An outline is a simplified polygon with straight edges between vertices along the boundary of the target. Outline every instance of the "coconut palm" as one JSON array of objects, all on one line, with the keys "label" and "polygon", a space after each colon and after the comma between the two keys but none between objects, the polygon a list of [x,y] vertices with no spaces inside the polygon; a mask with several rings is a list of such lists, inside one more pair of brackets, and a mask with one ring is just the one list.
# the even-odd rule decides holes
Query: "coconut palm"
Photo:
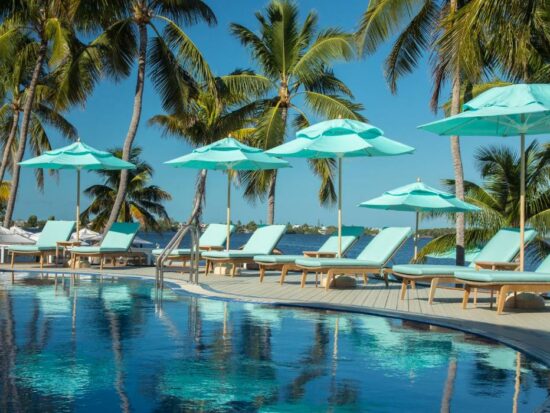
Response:
[{"label": "coconut palm", "polygon": [[[263,13],[257,12],[256,17],[259,27],[258,33],[237,23],[231,24],[231,31],[250,52],[258,68],[259,73],[257,77],[269,82],[270,86],[266,93],[266,98],[256,101],[261,111],[257,123],[255,132],[250,143],[263,149],[268,149],[283,143],[289,128],[289,112],[294,112],[293,126],[297,128],[305,127],[310,124],[310,115],[323,118],[334,118],[341,117],[364,120],[360,112],[362,105],[352,102],[353,95],[350,90],[333,72],[332,65],[337,61],[346,61],[355,57],[355,45],[352,36],[338,29],[333,28],[318,30],[318,18],[315,12],[309,12],[304,21],[300,24],[297,4],[289,0],[272,0]],[[277,171],[256,171],[241,174],[241,178],[246,185],[245,196],[252,200],[267,195],[268,199],[267,224],[273,223],[275,211],[275,192]],[[333,160],[316,160],[311,162],[314,173],[321,177],[320,199],[322,203],[333,202],[336,196],[332,179],[334,164]]]},{"label": "coconut palm", "polygon": [[[476,154],[477,165],[483,182],[479,185],[472,182],[465,181],[466,201],[480,207],[482,212],[469,214],[467,219],[468,227],[465,234],[466,248],[472,248],[484,244],[502,227],[519,227],[520,165],[520,156],[509,148],[505,146],[491,146],[480,148]],[[526,150],[526,222],[535,229],[538,233],[534,251],[540,258],[550,252],[550,246],[543,240],[550,229],[550,144],[542,146],[533,141]],[[425,246],[420,253],[420,257],[424,257],[428,254],[445,252],[452,248],[454,242],[452,235],[444,235],[434,239]],[[449,188],[454,189],[455,180],[446,180],[445,183]],[[437,214],[430,214],[431,217],[442,216]]]},{"label": "coconut palm", "polygon": [[13,162],[12,185],[4,220],[4,226],[8,226],[11,221],[18,191],[20,175],[20,168],[18,164],[23,158],[26,150],[28,133],[32,128],[32,113],[40,80],[44,72],[50,72],[62,62],[69,53],[75,36],[72,24],[74,20],[75,2],[60,0],[19,0],[5,3],[0,6],[0,11],[5,17],[0,28],[0,58],[6,58],[6,52],[9,52],[9,45],[16,39],[25,37],[32,40],[27,53],[33,53],[35,57],[30,74],[23,107],[18,142]]},{"label": "coconut palm", "polygon": [[[138,0],[118,1],[112,0],[102,11],[105,19],[108,23],[106,30],[95,43],[107,50],[107,72],[119,76],[125,76],[130,73],[133,64],[137,63],[137,74],[132,116],[122,150],[122,160],[130,159],[132,146],[137,133],[141,115],[143,95],[147,67],[151,68],[149,76],[161,97],[163,108],[168,112],[178,112],[183,110],[190,95],[194,93],[194,85],[193,78],[199,77],[202,81],[212,84],[213,78],[208,65],[196,46],[180,26],[180,24],[192,24],[202,21],[212,24],[216,24],[216,19],[211,9],[201,0],[184,1],[162,0]],[[107,223],[107,227],[118,219],[127,191],[129,173],[122,170],[115,202]]]},{"label": "coconut palm", "polygon": [[[131,152],[129,161],[136,165],[136,169],[131,170],[128,177],[128,189],[127,196],[117,219],[122,222],[131,222],[136,221],[140,223],[143,230],[159,230],[159,219],[169,219],[163,204],[164,201],[172,200],[170,194],[164,191],[160,187],[150,184],[153,174],[153,168],[140,158],[142,150],[138,147],[134,147]],[[105,228],[115,199],[120,178],[118,171],[93,171],[104,178],[104,183],[90,186],[83,192],[92,199],[91,204],[81,213],[81,220],[83,224],[90,223],[93,230],[99,231]],[[121,157],[122,149],[110,150],[117,157]]]},{"label": "coconut palm", "polygon": [[[161,128],[165,136],[170,135],[182,139],[192,146],[203,146],[230,135],[242,139],[248,138],[254,130],[251,126],[257,112],[256,99],[263,89],[267,86],[263,80],[257,78],[253,72],[245,70],[237,70],[230,74],[216,79],[215,84],[216,90],[214,94],[207,84],[199,85],[198,94],[184,110],[176,113],[153,116],[149,121],[149,125],[155,125]],[[191,216],[188,222],[200,222],[205,197],[207,170],[202,170],[197,174],[196,189]]]}]

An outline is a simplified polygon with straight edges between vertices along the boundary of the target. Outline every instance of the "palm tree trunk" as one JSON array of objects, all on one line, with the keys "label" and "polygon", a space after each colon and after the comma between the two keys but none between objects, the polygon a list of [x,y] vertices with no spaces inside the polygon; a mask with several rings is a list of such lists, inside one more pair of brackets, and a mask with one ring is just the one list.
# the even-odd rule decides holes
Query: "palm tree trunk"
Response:
[{"label": "palm tree trunk", "polygon": [[12,123],[9,135],[4,148],[2,159],[0,167],[0,182],[3,182],[5,173],[9,160],[10,151],[17,131],[19,120],[20,115],[19,108],[15,107],[12,119]]},{"label": "palm tree trunk", "polygon": [[15,156],[10,193],[4,218],[3,225],[8,228],[12,220],[13,213],[17,195],[20,176],[20,169],[19,162],[21,162],[25,153],[28,130],[31,117],[32,108],[34,101],[34,96],[47,51],[47,39],[42,36],[38,55],[28,89],[27,99],[24,106],[18,149]]},{"label": "palm tree trunk", "polygon": [[198,173],[196,185],[196,190],[193,203],[193,207],[191,215],[188,221],[189,224],[199,224],[200,222],[203,211],[203,202],[205,197],[207,170],[203,169]]},{"label": "palm tree trunk", "polygon": [[[128,161],[130,157],[133,142],[136,136],[140,120],[142,108],[143,93],[144,89],[148,39],[147,34],[147,27],[142,22],[139,26],[139,35],[140,43],[139,48],[138,67],[136,87],[134,99],[133,112],[128,132],[123,145],[122,159]],[[117,221],[126,195],[128,184],[128,171],[123,169],[120,173],[120,179],[117,193],[109,219],[104,230],[104,235],[113,223]]]},{"label": "palm tree trunk", "polygon": [[[277,175],[277,169],[274,169],[272,172],[269,184],[268,191],[268,202],[267,225],[273,225],[275,216],[275,198]],[[286,129],[286,123],[288,111],[288,107],[282,107],[281,112],[281,117],[283,125],[285,125],[284,129]]]},{"label": "palm tree trunk", "polygon": [[[453,135],[450,139],[453,164],[455,179],[455,194],[458,199],[464,200],[464,179],[463,166],[461,156],[460,143],[459,136]],[[464,248],[465,228],[464,214],[459,212],[456,216],[456,265],[465,265],[465,252]],[[460,67],[456,61],[453,73],[452,82],[451,116],[460,113],[460,88],[461,84],[460,73]],[[457,12],[457,0],[451,0],[451,13]]]}]

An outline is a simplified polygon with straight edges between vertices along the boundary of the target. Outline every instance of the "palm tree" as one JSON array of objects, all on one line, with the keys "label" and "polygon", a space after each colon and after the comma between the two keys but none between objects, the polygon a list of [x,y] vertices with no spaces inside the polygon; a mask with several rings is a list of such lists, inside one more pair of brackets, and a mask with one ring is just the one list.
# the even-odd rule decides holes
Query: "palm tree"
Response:
[{"label": "palm tree", "polygon": [[[212,84],[213,79],[208,65],[194,43],[178,24],[192,24],[202,21],[212,24],[216,24],[216,19],[211,9],[201,0],[184,1],[162,0],[131,0],[122,2],[112,0],[109,7],[104,8],[103,12],[108,25],[105,31],[95,43],[104,46],[108,53],[106,64],[108,72],[121,76],[129,75],[133,63],[137,62],[137,75],[132,116],[122,150],[122,159],[129,160],[140,121],[147,65],[151,68],[149,75],[161,96],[163,107],[166,111],[181,112],[186,105],[189,95],[194,93],[194,83],[191,74],[198,76],[205,82]],[[116,197],[106,228],[116,221],[123,205],[129,183],[129,171],[122,170]],[[149,39],[149,31],[153,32],[153,37]]]},{"label": "palm tree", "polygon": [[[18,163],[22,161],[26,149],[28,132],[32,127],[32,113],[35,102],[35,97],[42,74],[47,69],[51,70],[60,64],[70,52],[71,43],[75,37],[72,25],[75,10],[73,1],[53,0],[17,0],[1,7],[0,12],[5,13],[9,10],[8,16],[4,19],[0,28],[0,51],[5,53],[9,48],[9,44],[16,39],[24,37],[32,39],[32,46],[29,46],[35,58],[29,79],[22,111],[22,117],[17,148],[14,158],[11,190],[4,219],[4,226],[8,226],[11,221],[18,191],[20,174],[20,168]],[[4,53],[2,58],[6,57]]]},{"label": "palm tree", "polygon": [[[150,184],[153,174],[153,168],[140,158],[142,148],[136,147],[131,150],[129,161],[136,165],[136,169],[130,170],[128,178],[128,193],[117,220],[124,222],[139,222],[143,230],[159,230],[159,219],[169,219],[163,204],[164,201],[171,200],[171,195],[157,186]],[[93,185],[85,189],[84,193],[93,199],[91,203],[81,214],[81,220],[83,224],[91,222],[91,229],[98,231],[104,229],[116,198],[120,175],[118,171],[94,171],[104,178],[104,184]],[[117,157],[121,157],[122,149],[115,149],[110,152]]]},{"label": "palm tree", "polygon": [[[385,62],[385,74],[392,93],[396,93],[399,78],[412,72],[417,66],[422,56],[427,52],[438,50],[435,45],[442,31],[452,25],[459,8],[458,0],[443,2],[428,0],[413,2],[406,0],[372,0],[363,14],[357,34],[360,47],[364,53],[373,53],[384,43],[398,35]],[[434,91],[432,99],[432,109],[436,110],[440,91],[445,80],[450,76],[451,90],[450,114],[454,115],[460,112],[461,70],[457,57],[456,44],[449,48],[449,54],[443,65],[439,55],[435,54],[434,77]],[[464,175],[458,136],[451,136],[450,141],[454,172],[456,184],[455,192],[458,199],[464,199]],[[464,265],[464,214],[456,214],[456,233],[457,265]],[[442,22],[446,16],[450,24],[443,28]]]},{"label": "palm tree", "polygon": [[[257,12],[256,17],[259,27],[258,33],[239,24],[231,23],[231,31],[250,52],[261,73],[256,76],[270,84],[265,98],[256,102],[261,111],[251,143],[266,150],[283,143],[289,128],[288,119],[290,110],[296,113],[292,127],[299,128],[307,126],[310,122],[309,114],[323,118],[335,118],[340,116],[348,118],[363,120],[363,116],[358,112],[363,109],[361,105],[351,101],[353,95],[347,86],[335,76],[331,66],[337,61],[348,61],[355,57],[355,44],[352,36],[337,29],[332,28],[318,31],[318,16],[313,12],[309,12],[302,24],[298,20],[298,6],[290,0],[272,0],[263,13]],[[275,192],[277,171],[246,172],[240,176],[246,185],[245,195],[250,199],[256,199],[267,194],[268,200],[267,224],[273,223],[275,211]],[[316,160],[311,162],[314,173],[321,177],[322,183],[319,194],[322,203],[333,202],[336,197],[332,177],[334,166],[334,160]]]},{"label": "palm tree", "polygon": [[[156,125],[162,129],[164,135],[171,135],[182,139],[192,146],[203,146],[230,135],[242,139],[249,137],[254,130],[251,126],[257,112],[256,99],[268,84],[257,78],[253,72],[244,70],[237,70],[228,75],[217,78],[215,82],[216,91],[214,94],[206,84],[199,85],[198,94],[184,110],[179,112],[153,116],[149,121],[149,125]],[[196,190],[189,222],[200,223],[205,197],[207,170],[201,170],[198,174],[196,184]]]},{"label": "palm tree", "polygon": [[[503,146],[481,147],[476,154],[477,165],[483,181],[481,185],[471,182],[465,181],[466,201],[471,203],[481,208],[481,212],[468,215],[467,222],[469,227],[465,232],[466,245],[468,249],[484,244],[502,227],[519,227],[520,165],[520,156],[507,147]],[[536,230],[539,235],[535,243],[535,252],[542,258],[550,251],[550,246],[543,240],[550,229],[550,144],[546,144],[542,147],[534,140],[526,150],[526,222]],[[445,235],[436,238],[429,242],[420,252],[419,257],[424,257],[428,254],[445,252],[452,248],[452,236]],[[446,184],[449,188],[454,189],[455,180],[445,180]],[[431,214],[430,217],[442,216],[437,214]]]}]

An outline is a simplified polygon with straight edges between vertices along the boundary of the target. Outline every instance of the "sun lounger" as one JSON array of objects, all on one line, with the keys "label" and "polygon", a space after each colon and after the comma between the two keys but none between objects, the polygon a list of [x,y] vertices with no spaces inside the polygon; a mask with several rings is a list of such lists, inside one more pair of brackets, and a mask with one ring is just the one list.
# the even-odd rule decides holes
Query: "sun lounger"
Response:
[{"label": "sun lounger", "polygon": [[113,258],[113,265],[116,265],[116,258],[124,256],[133,256],[136,254],[130,250],[133,241],[139,229],[139,223],[121,223],[117,222],[112,225],[99,246],[87,246],[75,247],[71,249],[72,265],[76,269],[76,264],[80,257],[98,257],[100,260],[100,269],[103,269],[105,259],[109,257]]},{"label": "sun lounger", "polygon": [[316,287],[318,273],[327,273],[327,278],[325,288],[329,289],[334,277],[341,274],[363,275],[366,284],[368,280],[367,274],[379,274],[383,273],[386,286],[388,286],[387,274],[383,271],[387,264],[404,243],[412,235],[412,229],[409,227],[389,227],[382,230],[374,237],[358,256],[356,259],[346,258],[303,258],[296,260],[296,265],[303,271],[301,286],[305,286],[306,278],[308,273],[312,272],[316,272]]},{"label": "sun lounger", "polygon": [[257,229],[252,235],[243,248],[239,250],[217,251],[208,251],[201,254],[206,261],[206,276],[215,263],[226,263],[231,264],[231,277],[235,276],[237,265],[254,262],[254,256],[261,255],[268,255],[272,253],[276,245],[286,230],[286,225],[269,225]]},{"label": "sun lounger", "polygon": [[[205,251],[216,250],[224,250],[227,237],[227,226],[224,224],[209,224],[205,231],[202,234],[199,239],[199,250]],[[173,249],[168,257],[169,261],[181,261],[186,262],[191,259],[191,252],[190,248]],[[165,249],[154,249],[151,253],[155,256],[160,256]],[[230,231],[233,232],[236,226],[232,225],[230,227]]]},{"label": "sun lounger", "polygon": [[[432,303],[439,283],[456,283],[455,272],[464,270],[467,268],[475,269],[508,270],[516,270],[519,264],[512,261],[517,257],[520,247],[520,240],[519,229],[515,228],[505,228],[498,231],[481,250],[468,267],[452,265],[414,264],[397,265],[393,266],[392,271],[393,275],[402,278],[401,300],[405,298],[407,287],[410,283],[413,287],[415,282],[421,280],[429,280],[431,284],[429,295],[429,303]],[[525,242],[528,243],[533,240],[536,235],[536,231],[528,228],[525,232]]]},{"label": "sun lounger", "polygon": [[464,310],[467,306],[471,288],[487,289],[498,293],[497,308],[497,314],[502,314],[507,296],[511,292],[528,292],[537,293],[550,292],[550,254],[537,268],[534,272],[507,271],[471,270],[464,270],[455,272],[455,276],[458,281],[465,284],[462,306]]},{"label": "sun lounger", "polygon": [[[266,269],[281,269],[280,282],[282,286],[288,271],[299,270],[295,263],[296,260],[306,257],[315,258],[332,258],[336,257],[338,249],[338,236],[337,232],[329,236],[322,246],[316,251],[304,251],[302,255],[279,255],[275,254],[267,255],[259,255],[254,257],[254,261],[259,265],[260,271],[260,283],[264,278]],[[364,232],[364,228],[355,226],[344,226],[342,229],[342,252],[344,255]]]},{"label": "sun lounger", "polygon": [[45,225],[35,245],[14,245],[8,247],[8,253],[11,254],[11,268],[14,267],[15,256],[19,255],[36,256],[40,257],[40,268],[43,268],[44,260],[45,257],[54,255],[56,254],[57,242],[68,241],[75,227],[75,221],[48,221]]}]

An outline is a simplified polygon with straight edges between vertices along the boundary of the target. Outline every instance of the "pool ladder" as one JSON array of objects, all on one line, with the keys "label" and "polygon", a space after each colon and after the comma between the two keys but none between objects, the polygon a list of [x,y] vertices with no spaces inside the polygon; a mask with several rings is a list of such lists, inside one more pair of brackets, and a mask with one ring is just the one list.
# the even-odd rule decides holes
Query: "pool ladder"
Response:
[{"label": "pool ladder", "polygon": [[181,271],[181,268],[175,269],[171,269],[165,265],[169,258],[173,250],[179,246],[185,235],[189,233],[191,237],[189,279],[189,283],[198,284],[199,276],[199,262],[200,258],[199,243],[199,227],[195,224],[181,224],[177,232],[169,242],[158,257],[156,263],[155,279],[157,288],[163,288],[164,284],[164,273],[168,271]]}]

